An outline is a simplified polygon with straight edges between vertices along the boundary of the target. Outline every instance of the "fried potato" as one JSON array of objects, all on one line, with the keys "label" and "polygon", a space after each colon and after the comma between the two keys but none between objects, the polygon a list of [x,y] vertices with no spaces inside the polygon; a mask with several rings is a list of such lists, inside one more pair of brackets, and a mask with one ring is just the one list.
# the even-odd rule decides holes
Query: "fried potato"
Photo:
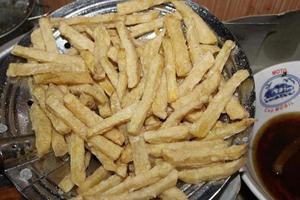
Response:
[{"label": "fried potato", "polygon": [[181,21],[172,16],[166,16],[164,22],[165,25],[167,30],[168,36],[170,37],[172,45],[174,51],[176,66],[176,72],[178,76],[185,76],[189,73],[192,68],[192,65],[189,56],[188,50],[186,44],[186,43],[183,32],[181,28]]},{"label": "fried potato", "polygon": [[248,118],[237,122],[234,122],[226,124],[222,124],[221,126],[213,128],[209,133],[204,139],[205,140],[224,139],[226,139],[245,130],[252,125],[255,121],[256,120],[252,118]]},{"label": "fried potato", "polygon": [[181,140],[188,139],[192,136],[189,133],[189,129],[187,126],[181,125],[180,126],[176,126],[168,128],[156,130],[157,131],[148,131],[143,133],[143,136],[146,142],[153,143],[153,144],[162,143],[176,142]]},{"label": "fried potato", "polygon": [[136,104],[133,104],[133,105],[126,107],[128,108],[123,109],[110,117],[109,117],[105,119],[100,123],[93,127],[88,130],[90,136],[91,135],[102,134],[109,130],[110,130],[115,126],[123,123],[129,121],[132,115],[136,108]]},{"label": "fried potato", "polygon": [[103,69],[105,72],[110,81],[114,87],[115,89],[118,85],[118,82],[119,78],[118,73],[113,65],[108,59],[107,57],[104,57],[100,59],[101,67],[102,65]]},{"label": "fried potato", "polygon": [[34,80],[36,84],[47,84],[51,83],[56,84],[70,85],[85,84],[93,83],[93,81],[89,73],[87,72],[50,72],[52,73],[38,74],[34,76]]},{"label": "fried potato", "polygon": [[43,50],[45,50],[45,45],[41,32],[41,31],[39,28],[34,30],[33,31],[30,36],[31,40],[31,41],[33,48]]},{"label": "fried potato", "polygon": [[72,190],[72,189],[74,186],[74,184],[71,178],[71,176],[72,175],[68,174],[59,182],[58,186],[63,192],[67,193]]},{"label": "fried potato", "polygon": [[64,138],[65,137],[56,132],[56,130],[52,129],[52,138],[51,142],[52,148],[56,157],[59,157],[65,155],[68,151],[67,143],[66,142]]},{"label": "fried potato", "polygon": [[100,167],[94,171],[92,175],[88,176],[84,182],[79,186],[78,190],[77,190],[79,194],[81,194],[87,191],[92,187],[93,187],[99,183],[103,180],[107,179],[111,174],[107,171],[101,166],[102,167]]},{"label": "fried potato", "polygon": [[32,125],[32,129],[34,130],[36,139],[35,138],[35,143],[37,150],[38,156],[41,157],[46,154],[50,151],[51,143],[52,130],[52,126],[50,121],[46,115],[40,107],[40,106],[35,103],[31,106],[30,113],[30,117]]},{"label": "fried potato", "polygon": [[183,1],[172,1],[173,4],[177,10],[181,13],[183,17],[192,17],[195,22],[195,26],[198,33],[198,42],[204,44],[214,44],[217,42],[217,38],[215,34],[200,16],[196,14],[193,10],[193,9],[186,5],[187,4]]},{"label": "fried potato", "polygon": [[147,151],[145,142],[143,138],[138,136],[136,137],[129,137],[130,144],[132,149],[132,154],[134,166],[134,169],[135,175],[138,175],[149,170],[151,167],[151,165],[149,159],[148,151]]},{"label": "fried potato", "polygon": [[187,120],[189,122],[194,123],[199,120],[203,113],[203,111],[201,110],[196,110],[190,113],[185,116],[185,120]]},{"label": "fried potato", "polygon": [[98,105],[98,110],[101,117],[106,118],[110,117],[113,113],[112,112],[110,107],[110,103],[108,102],[105,103],[101,105]]},{"label": "fried potato", "polygon": [[90,95],[83,93],[81,93],[79,97],[79,101],[82,102],[80,103],[91,109],[95,107],[96,105],[94,98]]},{"label": "fried potato", "polygon": [[43,40],[44,40],[45,48],[48,52],[57,53],[59,53],[57,48],[55,38],[53,37],[52,26],[48,17],[42,17],[44,18],[40,18],[39,21],[40,30]]},{"label": "fried potato", "polygon": [[188,196],[187,198],[186,194],[176,187],[173,187],[163,192],[160,196],[161,199],[164,200],[188,200]]},{"label": "fried potato", "polygon": [[80,93],[82,92],[87,94],[93,96],[98,103],[103,104],[108,101],[107,97],[102,89],[99,85],[94,84],[94,85],[85,84],[83,85],[70,86],[69,88],[72,93]]},{"label": "fried potato", "polygon": [[83,59],[81,57],[77,56],[73,56],[48,52],[41,50],[32,48],[24,47],[17,45],[16,45],[11,52],[14,55],[27,59],[34,60],[40,62],[45,62],[61,64],[66,65],[78,66],[80,69],[85,68],[85,64]]},{"label": "fried potato", "polygon": [[152,110],[153,114],[162,119],[164,119],[167,117],[167,113],[166,110],[168,105],[167,88],[167,83],[166,76],[165,72],[163,72],[161,78],[160,83],[156,96],[152,105]]},{"label": "fried potato", "polygon": [[163,46],[165,58],[165,70],[167,82],[167,89],[168,103],[172,103],[173,102],[177,99],[179,95],[179,91],[176,79],[176,69],[175,56],[173,52],[172,45],[170,39],[166,39],[166,37],[163,42]]},{"label": "fried potato", "polygon": [[126,92],[127,87],[128,79],[126,71],[126,55],[124,50],[119,50],[118,55],[118,60],[119,76],[118,82],[116,87],[116,91],[120,101],[122,101],[123,98]]},{"label": "fried potato", "polygon": [[122,45],[125,50],[126,54],[126,68],[128,80],[128,87],[130,88],[134,88],[138,83],[140,79],[140,64],[138,58],[137,53],[131,38],[130,39],[129,33],[123,22],[118,22],[116,27],[120,38],[121,40]]},{"label": "fried potato", "polygon": [[163,178],[157,182],[149,186],[136,191],[127,193],[123,193],[119,195],[111,195],[105,196],[100,199],[105,200],[133,200],[144,199],[148,199],[159,196],[162,192],[176,185],[176,184],[178,177],[178,173],[176,170],[172,170],[169,175]]},{"label": "fried potato", "polygon": [[84,182],[86,178],[85,165],[85,161],[84,159],[85,155],[84,140],[76,134],[72,133],[70,137],[70,158],[71,174],[71,178],[72,182],[78,186],[79,186]]},{"label": "fried potato", "polygon": [[104,132],[104,137],[105,137],[110,140],[114,142],[116,144],[121,146],[125,142],[125,138],[124,134],[120,131],[118,129],[114,128],[115,129],[111,129],[111,130],[106,132],[105,134]]},{"label": "fried potato", "polygon": [[145,80],[144,78],[143,78],[136,87],[131,90],[131,91],[126,94],[122,100],[121,104],[122,108],[125,108],[133,104],[138,102],[142,96],[144,92]]},{"label": "fried potato", "polygon": [[36,63],[10,63],[7,72],[7,76],[11,77],[24,76],[29,76],[38,74],[49,73],[56,72],[54,73],[61,72],[84,72],[87,70],[84,68],[78,67],[76,66],[66,65],[51,63],[44,64],[43,62],[42,64]]},{"label": "fried potato", "polygon": [[185,182],[195,184],[200,182],[204,182],[213,180],[217,180],[230,176],[244,165],[246,161],[243,157],[241,159],[230,162],[220,164],[211,166],[209,166],[197,169],[191,169],[183,170],[179,172],[179,179]]},{"label": "fried potato", "polygon": [[80,56],[82,57],[85,62],[86,66],[91,73],[94,74],[95,74],[95,60],[94,56],[90,51],[86,50],[81,50],[80,52]]},{"label": "fried potato", "polygon": [[115,93],[117,92],[113,93],[110,99],[110,102],[111,110],[113,114],[116,113],[122,109],[121,106],[121,104],[118,97],[117,93]]},{"label": "fried potato", "polygon": [[145,34],[153,31],[157,29],[159,29],[163,27],[163,19],[165,18],[161,17],[152,21],[136,25],[129,28],[131,37],[135,38],[141,36]]},{"label": "fried potato", "polygon": [[249,117],[249,113],[246,110],[240,103],[238,97],[234,96],[233,96],[227,105],[226,104],[225,111],[228,115],[231,120],[234,120],[247,118]]},{"label": "fried potato", "polygon": [[107,53],[107,57],[113,61],[113,62],[117,63],[118,61],[118,59],[119,47],[115,46],[110,46],[110,47]]},{"label": "fried potato", "polygon": [[121,15],[129,14],[132,13],[140,11],[147,10],[147,9],[156,5],[157,5],[169,2],[169,0],[158,0],[144,1],[142,2],[138,0],[131,0],[133,1],[129,1],[117,4],[117,13]]},{"label": "fried potato", "polygon": [[112,84],[108,79],[106,76],[105,78],[99,81],[99,84],[101,88],[102,88],[109,97],[115,92],[115,89]]},{"label": "fried potato", "polygon": [[228,103],[237,87],[249,76],[249,72],[246,70],[239,70],[227,81],[223,87],[214,97],[212,101],[204,112],[202,116],[196,123],[192,124],[191,128],[190,129],[190,133],[197,137],[201,138],[205,137],[208,133],[209,131],[216,122],[226,105]]},{"label": "fried potato", "polygon": [[144,23],[152,21],[157,18],[158,18],[160,13],[158,11],[154,10],[152,10],[152,11],[136,13],[130,14],[132,15],[127,15],[125,19],[125,24],[128,25],[133,25],[137,24]]},{"label": "fried potato", "polygon": [[144,92],[142,99],[138,104],[136,108],[135,114],[133,115],[132,116],[131,120],[128,125],[128,132],[133,135],[137,135],[139,132],[142,126],[153,101],[155,96],[155,92],[157,87],[157,83],[159,79],[159,74],[161,70],[163,62],[162,58],[160,55],[156,55],[151,63],[151,67],[148,72],[145,85]]}]

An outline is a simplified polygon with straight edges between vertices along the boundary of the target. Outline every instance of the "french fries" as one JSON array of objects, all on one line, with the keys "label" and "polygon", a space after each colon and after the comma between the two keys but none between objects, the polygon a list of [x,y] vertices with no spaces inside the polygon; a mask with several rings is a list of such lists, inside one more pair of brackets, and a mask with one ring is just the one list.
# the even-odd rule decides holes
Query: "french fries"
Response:
[{"label": "french fries", "polygon": [[[161,198],[165,200],[174,199],[187,199],[187,197],[176,185],[178,179],[193,184],[225,178],[236,172],[245,162],[244,156],[248,145],[232,143],[231,137],[247,130],[255,122],[237,95],[244,87],[239,87],[249,76],[248,70],[229,71],[223,70],[232,54],[232,50],[236,47],[233,41],[217,41],[218,37],[206,22],[183,1],[173,0],[128,0],[117,5],[117,12],[88,16],[76,16],[68,18],[57,18],[45,17],[40,19],[38,28],[31,33],[32,47],[24,47],[17,45],[12,49],[12,54],[27,59],[28,63],[10,63],[7,72],[7,77],[32,77],[30,84],[31,92],[34,102],[30,109],[31,124],[36,136],[37,153],[40,158],[52,150],[57,157],[64,156],[68,152],[70,159],[70,170],[57,185],[65,192],[75,191],[78,195],[72,199],[89,200],[120,199],[124,200]],[[60,53],[53,34],[58,32],[71,44],[69,49]],[[166,4],[174,8],[165,13],[159,5]],[[228,122],[222,115],[227,115]]]}]

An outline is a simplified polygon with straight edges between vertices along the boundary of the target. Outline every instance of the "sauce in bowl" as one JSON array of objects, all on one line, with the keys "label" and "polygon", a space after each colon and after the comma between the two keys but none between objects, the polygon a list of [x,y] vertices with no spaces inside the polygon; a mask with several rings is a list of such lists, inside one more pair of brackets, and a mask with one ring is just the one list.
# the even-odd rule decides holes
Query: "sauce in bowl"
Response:
[{"label": "sauce in bowl", "polygon": [[300,113],[290,113],[277,116],[268,121],[260,128],[254,141],[254,149],[253,154],[255,170],[260,181],[269,193],[274,199],[287,200],[300,200],[300,148],[299,144],[300,138]]}]

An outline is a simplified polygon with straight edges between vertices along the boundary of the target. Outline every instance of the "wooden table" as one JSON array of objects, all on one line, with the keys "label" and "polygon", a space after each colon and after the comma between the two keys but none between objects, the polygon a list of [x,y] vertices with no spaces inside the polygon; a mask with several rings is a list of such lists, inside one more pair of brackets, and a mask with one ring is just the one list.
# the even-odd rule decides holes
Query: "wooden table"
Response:
[{"label": "wooden table", "polygon": [[[227,20],[244,16],[254,15],[271,14],[284,12],[290,10],[300,9],[300,1],[296,0],[193,0],[196,2],[206,7],[220,19],[223,20]],[[14,187],[4,187],[0,189],[0,200],[22,200],[24,199],[18,192]],[[50,10],[52,11],[72,1],[73,0],[42,0],[42,4],[49,6]]]}]

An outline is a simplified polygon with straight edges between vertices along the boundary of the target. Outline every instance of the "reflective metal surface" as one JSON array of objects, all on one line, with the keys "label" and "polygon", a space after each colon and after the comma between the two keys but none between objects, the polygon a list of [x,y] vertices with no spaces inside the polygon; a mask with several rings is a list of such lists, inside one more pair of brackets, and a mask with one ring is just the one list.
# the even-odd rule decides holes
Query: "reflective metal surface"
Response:
[{"label": "reflective metal surface", "polygon": [[[57,186],[58,183],[69,170],[68,162],[68,158],[56,158],[51,154],[41,159],[37,159],[34,150],[32,137],[26,149],[21,144],[15,143],[14,146],[22,149],[23,154],[16,154],[17,156],[5,162],[5,173],[15,185],[22,194],[29,199],[61,199],[68,198],[74,195],[74,190],[67,194],[63,194]],[[28,113],[29,107],[28,103],[31,99],[28,87],[28,79],[23,78],[11,79],[7,79],[5,75],[8,63],[13,62],[23,62],[23,60],[10,55],[0,69],[0,75],[1,109],[0,122],[6,125],[8,130],[0,136],[7,138],[32,135],[30,121]],[[85,1],[77,1],[62,8],[54,12],[51,16],[60,17],[68,17],[80,15],[86,15],[91,16],[102,13],[113,12],[116,10],[115,5],[121,0],[89,0]],[[203,184],[194,185],[178,183],[178,186],[188,195],[190,199],[214,199],[219,198],[222,193],[235,176],[224,180],[211,182]],[[211,27],[219,37],[219,43],[222,44],[226,39],[236,40],[230,32],[222,23],[204,8],[194,3],[188,2],[193,8]],[[247,58],[241,49],[238,45],[234,50],[225,68],[226,77],[230,77],[233,73],[239,69],[246,69],[251,72]],[[239,87],[238,92],[241,101],[253,117],[254,114],[254,103],[255,97],[254,92],[254,82],[252,77],[251,77]],[[248,141],[249,129],[243,133],[238,135],[233,141],[233,143],[244,143]],[[60,50],[64,51],[64,44],[66,41],[60,38],[57,31],[57,43]],[[165,5],[157,8],[163,12],[169,12],[174,9],[169,5]],[[31,42],[28,34],[20,43],[21,45],[28,46]]]}]

